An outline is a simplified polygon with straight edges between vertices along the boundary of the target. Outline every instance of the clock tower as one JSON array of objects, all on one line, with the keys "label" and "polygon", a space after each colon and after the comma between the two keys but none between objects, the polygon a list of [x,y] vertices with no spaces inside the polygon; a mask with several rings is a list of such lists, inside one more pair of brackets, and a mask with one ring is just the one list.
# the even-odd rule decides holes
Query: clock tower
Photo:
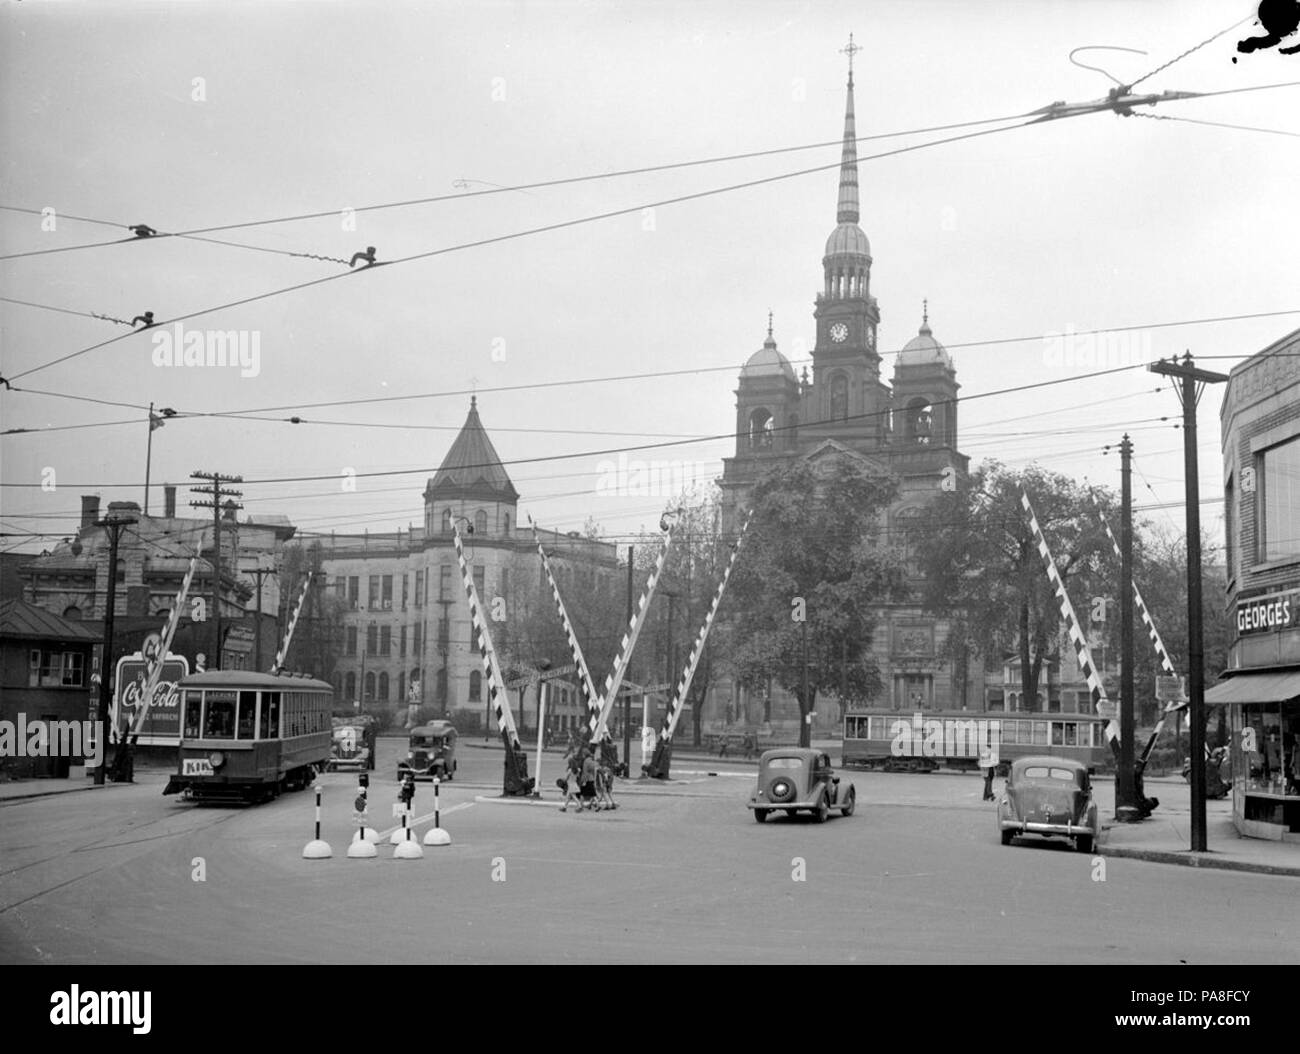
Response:
[{"label": "clock tower", "polygon": [[813,354],[813,383],[801,416],[809,424],[805,432],[810,439],[823,434],[864,450],[882,445],[888,426],[889,389],[882,384],[876,340],[879,312],[875,298],[870,295],[871,254],[869,240],[858,224],[860,220],[852,58],[860,49],[849,40],[849,70],[836,225],[826,243],[823,260],[824,286],[815,303],[817,341]]}]

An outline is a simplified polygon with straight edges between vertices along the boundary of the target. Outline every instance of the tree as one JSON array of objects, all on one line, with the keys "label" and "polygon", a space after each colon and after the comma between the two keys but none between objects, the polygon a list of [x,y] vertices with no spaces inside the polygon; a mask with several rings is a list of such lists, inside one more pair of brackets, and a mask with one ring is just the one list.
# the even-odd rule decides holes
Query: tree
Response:
[{"label": "tree", "polygon": [[966,648],[990,661],[999,661],[1013,648],[1019,661],[1023,706],[1028,710],[1036,710],[1043,665],[1058,653],[1061,626],[1060,603],[1049,580],[1021,498],[1022,487],[1026,491],[1085,634],[1089,610],[1081,606],[1106,585],[1114,593],[1105,566],[1114,553],[1096,514],[1100,508],[1116,526],[1119,522],[1114,496],[1104,489],[1088,487],[1035,466],[1015,473],[996,462],[987,462],[959,481],[953,491],[941,492],[910,532],[923,578],[922,603],[926,610],[947,614],[958,612],[949,649]]},{"label": "tree", "polygon": [[760,480],[750,496],[752,518],[725,602],[734,643],[733,662],[738,679],[749,688],[762,689],[772,680],[799,699],[801,744],[809,745],[809,717],[819,690],[827,686],[842,687],[845,702],[865,700],[880,691],[880,674],[869,648],[877,621],[876,606],[906,595],[906,565],[901,552],[880,542],[885,513],[898,492],[897,479],[878,473],[870,463],[852,453],[831,451],[777,470]]},{"label": "tree", "polygon": [[304,576],[309,572],[313,575],[311,587],[305,600],[284,664],[285,668],[309,671],[321,679],[330,680],[342,650],[344,601],[327,588],[327,577],[323,572],[323,554],[321,544],[317,541],[308,546],[297,545],[286,547],[278,575],[280,588],[280,638],[281,642],[302,589]]}]

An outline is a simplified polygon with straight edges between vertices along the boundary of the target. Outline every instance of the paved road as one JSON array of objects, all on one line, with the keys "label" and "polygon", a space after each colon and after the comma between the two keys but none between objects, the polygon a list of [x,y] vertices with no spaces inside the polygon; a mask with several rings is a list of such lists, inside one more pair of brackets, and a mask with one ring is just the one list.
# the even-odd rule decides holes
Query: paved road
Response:
[{"label": "paved road", "polygon": [[[137,786],[17,802],[0,809],[0,961],[74,963],[516,962],[899,963],[970,962],[1296,963],[1300,958],[1295,879],[1190,869],[1119,859],[1101,861],[1049,843],[1003,848],[976,777],[855,774],[859,812],[823,825],[782,817],[758,827],[745,807],[753,769],[712,777],[684,761],[671,786],[619,785],[619,811],[562,815],[554,805],[500,804],[500,753],[465,750],[456,782],[445,786],[443,824],[455,841],[417,861],[394,861],[385,845],[373,861],[345,860],[355,776],[325,776],[326,836],[336,858],[306,862],[300,852],[312,833],[313,795],[303,791],[254,808],[199,806],[161,797],[162,773],[143,773]],[[372,811],[386,827],[398,747],[383,746],[372,787]],[[431,788],[421,783],[415,802],[418,817],[432,809]]]}]

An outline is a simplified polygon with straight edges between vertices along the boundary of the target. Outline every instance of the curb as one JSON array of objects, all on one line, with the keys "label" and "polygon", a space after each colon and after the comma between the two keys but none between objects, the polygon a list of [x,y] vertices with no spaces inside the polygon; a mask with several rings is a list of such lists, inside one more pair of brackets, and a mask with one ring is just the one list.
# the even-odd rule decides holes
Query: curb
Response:
[{"label": "curb", "polygon": [[73,787],[67,787],[51,790],[42,790],[16,794],[0,794],[0,808],[6,803],[94,790],[101,790],[113,786],[129,786],[138,785],[131,783],[119,784],[110,782],[101,785],[89,784],[85,786]]},{"label": "curb", "polygon": [[1098,855],[1180,865],[1190,867],[1266,874],[1300,878],[1300,866],[1273,865],[1225,858],[1212,852],[1201,853],[1188,850],[1181,851],[1149,849],[1124,846],[1108,846],[1103,844],[1096,848]]}]

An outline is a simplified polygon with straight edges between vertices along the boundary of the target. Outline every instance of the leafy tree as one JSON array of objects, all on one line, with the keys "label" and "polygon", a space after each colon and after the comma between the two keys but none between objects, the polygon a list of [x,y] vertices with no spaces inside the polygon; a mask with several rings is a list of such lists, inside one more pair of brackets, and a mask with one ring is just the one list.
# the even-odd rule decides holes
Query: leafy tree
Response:
[{"label": "leafy tree", "polygon": [[996,462],[987,462],[959,481],[953,491],[940,493],[909,533],[923,577],[922,606],[937,613],[960,612],[949,648],[966,648],[997,664],[1013,648],[1019,660],[1024,708],[1035,710],[1043,664],[1058,653],[1062,624],[1059,601],[1049,580],[1020,497],[1024,487],[1085,633],[1090,612],[1084,604],[1112,581],[1106,566],[1114,553],[1096,514],[1103,509],[1113,525],[1118,524],[1113,494],[1103,489],[1086,487],[1066,477],[1035,467],[1015,473]]},{"label": "leafy tree", "polygon": [[843,702],[863,701],[880,691],[880,674],[869,650],[880,604],[906,595],[906,562],[899,549],[881,544],[883,518],[899,487],[896,478],[874,474],[867,462],[847,452],[830,453],[774,471],[756,484],[749,499],[752,518],[725,602],[734,642],[733,666],[741,683],[758,690],[773,680],[799,700],[802,744],[809,743],[809,716],[819,691],[830,686],[843,690]]},{"label": "leafy tree", "polygon": [[[279,572],[281,612],[277,647],[281,643],[301,591],[304,577],[309,572],[313,574],[313,580],[297,624],[284,665],[287,669],[308,671],[326,681],[332,678],[343,644],[343,614],[347,604],[327,588],[327,576],[322,572],[323,554],[319,541],[307,546],[297,545],[286,547]],[[268,667],[275,657],[271,655],[265,660]]]}]

